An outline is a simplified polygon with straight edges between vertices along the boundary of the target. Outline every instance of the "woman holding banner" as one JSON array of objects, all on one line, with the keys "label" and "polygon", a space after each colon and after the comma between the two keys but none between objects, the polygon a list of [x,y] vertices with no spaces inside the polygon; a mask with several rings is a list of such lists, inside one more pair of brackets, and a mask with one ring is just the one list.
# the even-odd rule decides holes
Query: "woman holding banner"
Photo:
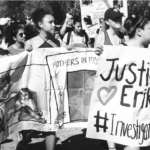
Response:
[{"label": "woman holding banner", "polygon": [[33,49],[42,48],[47,48],[60,47],[60,43],[59,40],[55,39],[55,25],[54,21],[55,21],[53,16],[48,12],[44,11],[44,9],[38,9],[34,12],[33,12],[32,16],[31,16],[36,27],[39,31],[39,34],[35,37],[31,39],[26,42],[25,47],[31,45]]},{"label": "woman holding banner", "polygon": [[[105,45],[117,45],[123,42],[124,40],[124,38],[123,33],[120,32],[120,28],[121,28],[123,14],[117,9],[115,8],[110,8],[108,9],[107,9],[104,15],[104,24],[103,22],[104,27],[104,31],[99,31],[99,34],[96,36],[94,46],[96,49],[96,51],[95,51],[97,55],[99,55],[101,54],[103,50],[102,46]],[[113,150],[117,149],[115,147],[115,143],[107,141],[109,149]]]},{"label": "woman holding banner", "polygon": [[125,21],[124,26],[127,31],[127,34],[129,38],[129,40],[125,42],[123,42],[119,45],[130,46],[139,47],[143,47],[148,48],[148,46],[150,43],[150,16],[148,17],[138,16],[140,17],[132,17],[132,16],[128,18]]},{"label": "woman holding banner", "polygon": [[[32,15],[33,22],[34,22],[36,27],[39,31],[39,34],[35,37],[29,40],[25,43],[25,49],[29,47],[32,47],[33,51],[34,49],[43,48],[49,48],[60,47],[60,42],[56,39],[55,38],[55,25],[54,21],[55,21],[53,16],[48,12],[43,9],[38,9],[34,11]],[[46,134],[46,138],[45,142],[46,146],[46,150],[54,150],[55,144],[56,134],[55,136],[55,131],[47,131]],[[22,137],[24,137],[23,142],[24,140],[23,145],[27,145],[30,140],[35,132],[33,131],[29,131],[31,132],[25,133],[27,134]]]},{"label": "woman holding banner", "polygon": [[99,34],[96,36],[94,46],[96,49],[96,53],[99,55],[101,52],[103,44],[104,45],[117,45],[126,40],[124,40],[124,36],[122,32],[120,31],[122,28],[121,23],[122,25],[122,19],[123,15],[118,9],[114,8],[110,8],[108,9],[107,9],[104,15],[104,24],[103,22],[104,28],[103,26],[104,31],[99,31]]},{"label": "woman holding banner", "polygon": [[[150,43],[150,16],[146,17],[141,16],[137,17],[130,17],[126,19],[124,26],[127,31],[128,37],[129,35],[129,40],[126,42],[122,42],[122,43],[118,45],[121,46],[129,46],[134,47],[147,48]],[[127,150],[138,150],[141,148],[139,147],[134,147],[128,146],[124,149]],[[109,149],[116,149],[115,147],[115,143],[111,142],[108,142]]]}]

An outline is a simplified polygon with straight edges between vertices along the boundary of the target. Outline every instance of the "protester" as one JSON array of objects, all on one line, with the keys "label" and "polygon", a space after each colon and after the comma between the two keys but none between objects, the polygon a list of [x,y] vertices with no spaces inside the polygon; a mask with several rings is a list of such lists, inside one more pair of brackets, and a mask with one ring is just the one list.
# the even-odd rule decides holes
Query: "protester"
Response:
[{"label": "protester", "polygon": [[113,8],[108,8],[110,9],[107,9],[104,15],[104,19],[105,23],[104,31],[99,32],[99,34],[95,40],[94,46],[96,49],[96,53],[99,54],[100,54],[102,49],[101,49],[103,45],[117,45],[124,41],[124,36],[122,32],[120,32],[121,27],[123,14],[117,9]]},{"label": "protester", "polygon": [[[99,31],[99,33],[96,37],[94,45],[96,54],[99,55],[102,53],[103,49],[103,45],[118,45],[123,42],[125,41],[124,38],[123,33],[120,32],[122,21],[123,14],[117,9],[115,8],[111,8],[107,9],[104,15],[104,19],[105,23],[102,25],[105,25],[104,30],[105,31]],[[108,141],[107,142],[109,149],[115,150],[116,148],[115,143]]]},{"label": "protester", "polygon": [[[32,46],[33,50],[39,48],[47,48],[60,47],[60,42],[56,39],[55,38],[55,25],[54,21],[55,21],[54,17],[48,12],[43,9],[38,9],[34,11],[32,15],[33,23],[34,21],[35,25],[39,31],[39,34],[35,37],[27,41],[25,45],[25,48],[31,46]],[[45,143],[46,145],[46,150],[53,150],[55,146],[55,141],[56,137],[55,132],[53,132],[47,131]],[[32,137],[32,132],[33,134],[32,130],[26,137],[26,138],[24,143],[27,145],[26,141],[30,141],[28,139]],[[25,137],[24,135],[23,137]]]},{"label": "protester", "polygon": [[64,23],[61,28],[60,31],[60,36],[63,38],[66,33],[72,31],[73,31],[73,24],[74,16],[72,11],[71,11],[67,13],[66,16]]},{"label": "protester", "polygon": [[[137,16],[130,16],[132,17],[128,17],[125,21],[124,26],[127,31],[127,36],[128,34],[129,40],[125,42],[123,42],[119,45],[122,46],[120,45],[128,46],[139,47],[144,48],[148,48],[148,46],[150,43],[150,16],[146,17],[141,16],[135,17]],[[126,150],[138,150],[141,148],[139,147],[127,147]]]},{"label": "protester", "polygon": [[[54,21],[55,21],[53,16],[48,12],[47,12],[42,9],[38,9],[34,12],[33,13],[32,18],[33,16],[33,21],[35,24],[35,25],[39,31],[39,34],[35,37],[27,41],[25,47],[28,45],[32,46],[33,48],[34,49],[46,47],[60,47],[60,42],[56,39],[55,38],[55,26]],[[38,17],[36,16],[39,15]]]},{"label": "protester", "polygon": [[[128,46],[139,47],[144,48],[148,48],[148,46],[150,43],[150,16],[146,17],[141,16],[135,17],[131,17],[133,16],[129,17],[125,20],[124,26],[127,31],[127,35],[129,36],[129,40],[125,42],[123,42],[119,45]],[[126,150],[140,150],[140,147],[126,147]]]},{"label": "protester", "polygon": [[24,51],[24,46],[26,39],[26,33],[23,25],[21,24],[19,24],[15,22],[13,23],[8,27],[7,26],[6,32],[6,36],[5,40],[8,45],[8,51],[12,54],[10,55],[15,55],[20,53]]},{"label": "protester", "polygon": [[141,47],[148,48],[148,46],[150,43],[150,16],[146,17],[141,16],[137,17],[131,17],[133,16],[129,17],[125,20],[124,26],[127,31],[127,34],[129,38],[129,40],[125,42],[122,42],[121,45],[128,46]]},{"label": "protester", "polygon": [[[120,43],[118,46],[130,46],[135,47],[148,48],[148,46],[150,43],[150,16],[146,17],[141,16],[135,17],[131,17],[133,16],[129,17],[125,20],[124,26],[127,32],[127,34],[129,38],[129,40],[125,42]],[[115,144],[114,142],[107,141],[109,149],[114,150],[116,149]],[[129,150],[138,150],[141,148],[139,147],[132,147],[128,146],[124,149]]]},{"label": "protester", "polygon": [[68,50],[71,50],[77,47],[83,47],[83,48],[87,47],[91,47],[91,43],[90,39],[85,31],[83,30],[82,29],[81,19],[79,18],[75,18],[74,21],[74,31],[71,31],[65,34],[64,39],[63,37],[62,47],[67,47]]}]

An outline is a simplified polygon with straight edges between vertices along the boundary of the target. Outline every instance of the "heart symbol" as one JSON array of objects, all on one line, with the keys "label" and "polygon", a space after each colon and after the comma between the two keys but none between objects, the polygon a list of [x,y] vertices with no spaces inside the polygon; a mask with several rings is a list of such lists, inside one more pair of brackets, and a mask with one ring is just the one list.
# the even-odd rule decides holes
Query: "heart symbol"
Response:
[{"label": "heart symbol", "polygon": [[[98,99],[99,99],[103,106],[106,106],[109,101],[114,97],[117,91],[117,87],[115,86],[111,86],[110,88],[104,87],[99,88],[99,90],[97,92]],[[102,89],[104,92],[104,89],[107,93],[103,96],[102,95]],[[105,101],[102,100],[106,99],[105,100]]]}]

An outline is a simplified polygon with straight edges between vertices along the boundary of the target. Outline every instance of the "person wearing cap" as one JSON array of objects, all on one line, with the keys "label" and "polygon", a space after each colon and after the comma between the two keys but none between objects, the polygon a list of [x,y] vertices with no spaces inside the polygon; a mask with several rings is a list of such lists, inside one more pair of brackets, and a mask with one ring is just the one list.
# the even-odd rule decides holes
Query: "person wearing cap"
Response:
[{"label": "person wearing cap", "polygon": [[[104,15],[104,21],[103,25],[105,25],[104,30],[105,31],[99,31],[99,34],[98,34],[96,39],[95,40],[94,46],[96,50],[95,51],[97,55],[100,55],[102,53],[103,49],[103,45],[118,45],[123,42],[125,41],[124,38],[123,33],[120,32],[122,21],[123,13],[121,13],[118,9],[114,8],[111,8],[107,9]],[[116,147],[114,142],[107,141],[108,147],[111,150],[116,150]]]},{"label": "person wearing cap", "polygon": [[122,28],[124,27],[121,26],[122,22],[123,13],[121,13],[118,9],[114,8],[110,8],[108,9],[107,9],[104,15],[104,22],[105,28],[104,26],[104,31],[100,31],[96,39],[95,40],[94,46],[96,49],[97,54],[100,54],[102,51],[102,46],[105,45],[117,45],[125,41],[124,38],[122,31]]}]

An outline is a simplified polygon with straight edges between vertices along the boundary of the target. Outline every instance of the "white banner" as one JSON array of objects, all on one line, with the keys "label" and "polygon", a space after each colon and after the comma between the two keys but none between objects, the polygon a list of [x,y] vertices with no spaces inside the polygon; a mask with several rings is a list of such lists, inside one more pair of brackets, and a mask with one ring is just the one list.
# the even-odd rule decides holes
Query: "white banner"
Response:
[{"label": "white banner", "polygon": [[29,53],[28,52],[24,52],[19,55],[5,57],[0,59],[0,142],[6,139],[10,135],[16,133],[23,130],[34,130],[47,132],[50,131],[55,131],[63,127],[63,125],[67,126],[86,127],[88,118],[89,108],[91,97],[92,92],[94,87],[94,81],[98,64],[99,64],[99,57],[95,54],[94,49],[80,49],[77,51],[68,51],[64,48],[47,48],[43,49],[36,49]]},{"label": "white banner", "polygon": [[97,139],[101,139],[106,140],[125,145],[134,146],[148,146],[150,143],[150,57],[149,59],[150,53],[149,49],[142,48],[113,46],[104,46],[104,53],[100,57],[100,61],[99,68],[95,80],[94,89],[91,100],[89,116],[87,133],[87,137]]}]

